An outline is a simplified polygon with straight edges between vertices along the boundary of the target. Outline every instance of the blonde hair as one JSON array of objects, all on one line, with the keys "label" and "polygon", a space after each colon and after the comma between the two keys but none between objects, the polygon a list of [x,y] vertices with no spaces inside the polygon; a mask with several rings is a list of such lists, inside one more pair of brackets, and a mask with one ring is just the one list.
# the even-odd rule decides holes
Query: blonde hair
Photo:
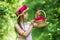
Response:
[{"label": "blonde hair", "polygon": [[19,16],[19,19],[18,17],[17,22],[22,29],[23,29],[21,23],[22,20],[24,24],[24,16],[22,15],[23,16]]}]

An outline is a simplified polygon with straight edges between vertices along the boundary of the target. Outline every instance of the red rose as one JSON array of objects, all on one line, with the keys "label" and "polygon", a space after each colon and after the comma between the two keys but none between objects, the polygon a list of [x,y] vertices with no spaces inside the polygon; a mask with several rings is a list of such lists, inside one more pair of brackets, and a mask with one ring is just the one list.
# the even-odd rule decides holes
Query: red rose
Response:
[{"label": "red rose", "polygon": [[34,19],[36,21],[41,20],[45,21],[46,18],[43,16],[41,16]]}]

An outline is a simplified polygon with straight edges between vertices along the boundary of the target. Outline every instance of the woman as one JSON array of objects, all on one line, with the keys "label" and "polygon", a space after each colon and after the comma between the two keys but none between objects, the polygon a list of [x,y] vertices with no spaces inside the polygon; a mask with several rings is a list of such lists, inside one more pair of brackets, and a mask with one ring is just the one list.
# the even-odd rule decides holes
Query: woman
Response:
[{"label": "woman", "polygon": [[19,40],[22,40],[22,35],[24,39],[25,40],[32,40],[32,36],[31,33],[32,27],[33,29],[32,23],[30,23],[26,21],[28,18],[28,13],[26,12],[29,8],[25,5],[23,5],[17,12],[18,17],[17,20],[18,22],[15,26],[16,29],[19,34]]}]

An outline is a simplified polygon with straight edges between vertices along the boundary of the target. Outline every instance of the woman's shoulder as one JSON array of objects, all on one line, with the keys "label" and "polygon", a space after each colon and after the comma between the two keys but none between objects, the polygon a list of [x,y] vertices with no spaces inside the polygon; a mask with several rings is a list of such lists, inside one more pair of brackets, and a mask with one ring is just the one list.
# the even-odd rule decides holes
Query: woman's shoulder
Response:
[{"label": "woman's shoulder", "polygon": [[20,26],[17,24],[15,24],[15,27]]}]

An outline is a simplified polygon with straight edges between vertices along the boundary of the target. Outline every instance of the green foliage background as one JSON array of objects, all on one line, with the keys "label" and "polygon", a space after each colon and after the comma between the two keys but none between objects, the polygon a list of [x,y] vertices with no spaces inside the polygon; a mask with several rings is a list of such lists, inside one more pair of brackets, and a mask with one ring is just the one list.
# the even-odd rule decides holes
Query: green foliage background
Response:
[{"label": "green foliage background", "polygon": [[29,17],[28,21],[30,21],[36,16],[34,16],[36,12],[38,9],[43,10],[45,11],[47,16],[47,20],[49,23],[46,27],[42,28],[33,28],[32,32],[33,40],[60,40],[60,19],[59,21],[60,17],[60,0],[0,0],[0,40],[16,40],[16,35],[17,37],[15,30],[14,29],[14,25],[15,25],[17,20],[16,19],[17,17],[15,13],[18,7],[19,7],[24,4],[28,5],[29,9],[28,11]]}]

